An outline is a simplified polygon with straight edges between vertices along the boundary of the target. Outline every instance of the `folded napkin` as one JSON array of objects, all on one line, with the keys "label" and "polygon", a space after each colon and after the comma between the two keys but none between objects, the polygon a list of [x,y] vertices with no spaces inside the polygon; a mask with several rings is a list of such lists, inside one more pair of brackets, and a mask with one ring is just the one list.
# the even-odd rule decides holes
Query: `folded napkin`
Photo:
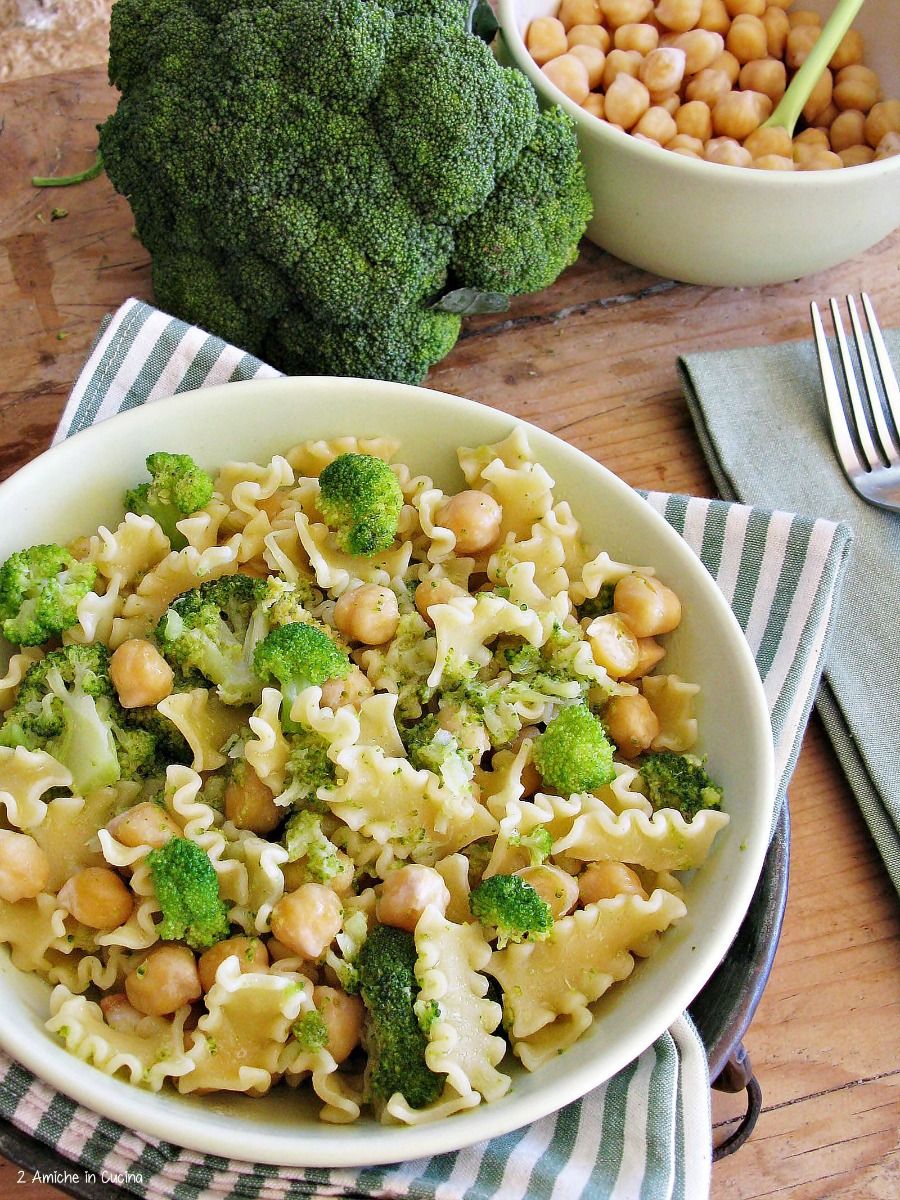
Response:
[{"label": "folded napkin", "polygon": [[[709,1080],[704,1047],[685,1016],[634,1062],[584,1099],[525,1128],[456,1153],[384,1167],[352,1170],[282,1168],[227,1160],[185,1150],[126,1129],[75,1104],[0,1054],[0,1115],[85,1168],[119,1176],[132,1192],[190,1200],[201,1197],[407,1196],[422,1200],[536,1200],[563,1200],[648,1197],[657,1200],[698,1200],[709,1193],[711,1154]],[[819,676],[848,543],[848,530],[840,524],[727,503],[652,493],[647,498],[701,556],[735,611],[757,656],[771,708],[782,799]],[[105,322],[64,413],[56,441],[113,414],[174,393],[233,380],[276,375],[272,369],[219,340],[136,301],[130,301]]]},{"label": "folded napkin", "polygon": [[[752,504],[765,504],[848,522],[853,531],[853,551],[841,600],[834,617],[835,631],[816,705],[895,886],[900,890],[900,724],[900,671],[897,666],[900,629],[900,516],[868,505],[860,499],[843,476],[830,442],[824,400],[813,340],[798,343],[689,355],[680,362],[685,393],[703,448],[722,495]],[[900,331],[887,331],[885,341],[895,367],[900,371]]]}]

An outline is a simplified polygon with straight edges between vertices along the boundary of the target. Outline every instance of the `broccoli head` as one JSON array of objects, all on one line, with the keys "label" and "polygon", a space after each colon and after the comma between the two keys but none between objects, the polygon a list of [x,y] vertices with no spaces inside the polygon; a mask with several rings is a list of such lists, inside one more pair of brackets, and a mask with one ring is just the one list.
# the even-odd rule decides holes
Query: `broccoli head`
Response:
[{"label": "broccoli head", "polygon": [[533,759],[544,783],[564,795],[580,792],[591,792],[615,778],[613,763],[614,747],[607,737],[601,724],[585,704],[574,704],[562,709],[549,723],[544,731],[534,742]]},{"label": "broccoli head", "polygon": [[324,1019],[318,1011],[312,1009],[304,1012],[298,1020],[291,1027],[293,1036],[303,1050],[312,1053],[328,1046],[329,1038],[328,1028]]},{"label": "broccoli head", "polygon": [[560,114],[541,118],[534,91],[524,75],[499,63],[482,40],[467,29],[468,0],[271,0],[264,5],[252,0],[117,0],[111,22],[109,74],[121,94],[116,112],[101,126],[100,147],[109,178],[131,204],[138,235],[151,254],[154,290],[160,305],[294,374],[345,374],[419,382],[432,364],[449,353],[460,332],[460,317],[433,307],[446,292],[494,279],[507,294],[548,283],[574,258],[590,205],[571,123]]},{"label": "broccoli head", "polygon": [[518,875],[496,874],[484,879],[470,894],[469,903],[472,914],[492,935],[496,933],[498,949],[502,949],[509,941],[544,940],[553,928],[553,917],[550,907],[532,886]]},{"label": "broccoli head", "polygon": [[219,893],[218,878],[210,859],[197,844],[183,837],[174,837],[161,848],[150,852],[147,861],[163,917],[158,929],[160,937],[164,940],[184,941],[193,949],[202,951],[229,936],[228,910]]},{"label": "broccoli head", "polygon": [[702,809],[720,809],[724,793],[708,775],[701,761],[673,751],[662,750],[644,755],[639,762],[639,772],[647,797],[655,810],[666,809],[676,809],[687,820],[692,820]]},{"label": "broccoli head", "polygon": [[280,688],[284,699],[283,722],[290,729],[290,714],[295,698],[309,686],[320,686],[332,678],[343,678],[349,673],[351,666],[350,658],[323,629],[311,623],[291,623],[274,628],[257,645],[254,652],[254,669],[263,682],[276,682]]},{"label": "broccoli head", "polygon": [[300,803],[309,810],[326,812],[326,807],[316,796],[319,787],[330,787],[335,782],[335,768],[328,755],[328,742],[320,733],[302,727],[288,735],[289,755],[284,769],[289,781],[288,790],[293,803]]},{"label": "broccoli head", "polygon": [[93,587],[97,572],[96,564],[79,562],[68,550],[54,543],[29,547],[12,554],[0,568],[0,617],[3,634],[10,642],[24,646],[39,645],[76,624],[78,603]]},{"label": "broccoli head", "polygon": [[146,460],[147,469],[151,477],[150,481],[136,486],[125,493],[124,502],[125,509],[140,515],[149,515],[160,525],[174,549],[183,549],[188,543],[176,526],[177,522],[207,505],[214,494],[212,477],[200,468],[189,455],[160,452],[150,453]]},{"label": "broccoli head", "polygon": [[390,926],[378,925],[370,933],[356,960],[359,977],[359,991],[368,1015],[366,1038],[369,1061],[368,1085],[374,1098],[384,1104],[395,1093],[400,1092],[412,1108],[422,1108],[435,1101],[443,1091],[444,1077],[429,1070],[424,1057],[428,1041],[418,1018],[416,1004],[419,988],[415,973],[417,953],[412,933]]},{"label": "broccoli head", "polygon": [[523,835],[514,830],[508,837],[508,845],[520,847],[528,854],[530,866],[538,866],[550,855],[553,839],[550,830],[544,825],[539,824]]},{"label": "broccoli head", "polygon": [[283,835],[283,844],[288,854],[288,862],[303,860],[309,880],[326,885],[344,870],[343,863],[335,846],[322,829],[322,814],[306,810],[292,813],[285,825]]},{"label": "broccoli head", "polygon": [[387,549],[394,540],[403,503],[403,495],[397,478],[387,463],[373,455],[350,453],[338,456],[326,466],[319,477],[320,491],[318,505],[327,523],[336,530],[338,543],[341,549],[352,555],[369,556]]},{"label": "broccoli head", "polygon": [[216,685],[218,697],[226,704],[237,705],[258,702],[263,687],[253,667],[253,656],[256,646],[268,632],[269,622],[265,603],[270,593],[266,581],[242,574],[232,574],[208,581],[176,598],[158,622],[155,637],[162,653],[187,681],[199,677]]}]

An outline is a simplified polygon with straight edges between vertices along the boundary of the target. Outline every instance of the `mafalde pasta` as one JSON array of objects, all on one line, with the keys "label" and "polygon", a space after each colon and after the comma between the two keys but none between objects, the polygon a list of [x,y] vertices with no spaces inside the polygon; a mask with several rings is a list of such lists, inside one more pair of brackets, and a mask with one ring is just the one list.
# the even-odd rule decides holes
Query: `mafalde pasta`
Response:
[{"label": "mafalde pasta", "polygon": [[47,1031],[84,1062],[143,1087],[193,1094],[300,1090],[319,1104],[322,1120],[346,1124],[368,1111],[384,1122],[420,1124],[503,1098],[515,1062],[531,1071],[570,1048],[594,1021],[598,998],[620,986],[686,913],[690,895],[678,873],[702,869],[728,823],[724,796],[702,755],[703,695],[695,683],[667,669],[668,642],[682,620],[678,593],[651,565],[629,565],[585,540],[575,497],[559,497],[547,468],[535,460],[521,425],[498,444],[459,448],[459,479],[432,481],[389,438],[349,436],[289,446],[266,462],[203,464],[168,450],[148,456],[149,479],[110,503],[110,523],[64,546],[22,547],[0,567],[0,625],[10,647],[0,677],[0,938],[15,967],[48,983]]}]

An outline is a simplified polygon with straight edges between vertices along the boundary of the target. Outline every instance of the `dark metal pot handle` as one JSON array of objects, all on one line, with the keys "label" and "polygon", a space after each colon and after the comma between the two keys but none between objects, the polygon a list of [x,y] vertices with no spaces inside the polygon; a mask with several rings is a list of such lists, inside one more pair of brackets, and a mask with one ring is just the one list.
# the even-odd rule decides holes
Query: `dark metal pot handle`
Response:
[{"label": "dark metal pot handle", "polygon": [[715,1090],[731,1093],[747,1090],[747,1109],[737,1128],[721,1143],[713,1149],[712,1161],[716,1162],[734,1153],[741,1148],[753,1132],[762,1108],[762,1090],[759,1082],[753,1071],[751,1061],[743,1044],[739,1044],[735,1052],[727,1061],[712,1085]]}]

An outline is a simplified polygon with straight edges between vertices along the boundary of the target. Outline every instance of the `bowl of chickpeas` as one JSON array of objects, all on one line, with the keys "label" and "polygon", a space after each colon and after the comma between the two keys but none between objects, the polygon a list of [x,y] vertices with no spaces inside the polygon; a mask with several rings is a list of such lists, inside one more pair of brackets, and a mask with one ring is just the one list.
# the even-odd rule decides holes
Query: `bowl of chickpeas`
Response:
[{"label": "bowl of chickpeas", "polygon": [[543,104],[560,104],[574,119],[595,211],[586,236],[613,255],[656,274],[686,282],[722,286],[757,286],[788,281],[834,266],[875,245],[900,224],[900,25],[893,0],[869,0],[816,83],[792,135],[765,124],[816,40],[833,6],[832,0],[522,0],[499,0],[503,53],[530,77]]}]

